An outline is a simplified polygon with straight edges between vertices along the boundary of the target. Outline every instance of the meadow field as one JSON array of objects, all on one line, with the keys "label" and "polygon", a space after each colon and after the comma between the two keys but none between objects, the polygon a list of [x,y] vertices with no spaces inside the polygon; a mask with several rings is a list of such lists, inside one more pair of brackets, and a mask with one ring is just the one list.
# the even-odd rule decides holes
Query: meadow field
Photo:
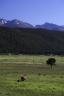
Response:
[{"label": "meadow field", "polygon": [[[50,55],[52,56],[36,55],[14,55],[8,54],[10,55],[0,55],[0,96],[64,96],[64,56],[54,56]],[[54,66],[53,67],[51,71],[50,65],[49,67],[46,63],[46,61],[47,59],[51,57],[54,57],[56,60],[56,65]],[[27,78],[25,81],[17,82],[18,79],[20,79],[20,76],[25,74]]]}]

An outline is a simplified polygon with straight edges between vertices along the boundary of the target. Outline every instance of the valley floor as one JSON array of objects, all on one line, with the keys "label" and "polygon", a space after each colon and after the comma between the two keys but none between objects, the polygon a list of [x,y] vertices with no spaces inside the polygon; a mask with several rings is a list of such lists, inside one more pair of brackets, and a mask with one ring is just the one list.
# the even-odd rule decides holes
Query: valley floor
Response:
[{"label": "valley floor", "polygon": [[[64,96],[64,56],[46,56],[42,55],[38,56],[34,55],[36,56],[29,55],[31,56],[27,55],[0,55],[0,96]],[[54,57],[56,60],[57,61],[55,67],[54,65],[52,71],[50,67],[50,66],[47,65],[46,62],[47,59],[51,57]],[[18,78],[19,80],[21,75],[26,75],[26,77],[27,77],[25,81],[17,82]]]}]

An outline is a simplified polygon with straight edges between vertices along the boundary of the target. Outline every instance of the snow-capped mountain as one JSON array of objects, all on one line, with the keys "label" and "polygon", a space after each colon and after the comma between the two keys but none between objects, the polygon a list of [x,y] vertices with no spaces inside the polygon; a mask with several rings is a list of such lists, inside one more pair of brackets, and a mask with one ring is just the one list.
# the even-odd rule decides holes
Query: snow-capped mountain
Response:
[{"label": "snow-capped mountain", "polygon": [[0,19],[0,26],[2,27],[15,28],[38,28],[51,30],[55,30],[64,31],[64,25],[60,26],[52,23],[45,23],[41,25],[38,25],[34,26],[26,22],[25,22],[15,19],[12,20]]},{"label": "snow-capped mountain", "polygon": [[7,21],[8,20],[2,19],[0,19],[0,26],[2,26],[12,28],[33,28],[33,25],[30,24],[16,19]]},{"label": "snow-capped mountain", "polygon": [[34,27],[30,24],[16,19],[12,20],[5,24],[5,26],[7,26],[13,28],[15,27],[20,28],[32,28]]},{"label": "snow-capped mountain", "polygon": [[7,22],[7,20],[5,19],[0,19],[0,26],[6,24]]},{"label": "snow-capped mountain", "polygon": [[36,28],[40,27],[39,28],[51,29],[58,28],[59,26],[55,24],[49,23],[45,23],[41,25],[36,25]]},{"label": "snow-capped mountain", "polygon": [[50,30],[60,30],[58,31],[62,30],[63,31],[64,30],[64,26],[60,26],[52,23],[45,23],[41,25],[36,25],[35,28],[42,28]]}]

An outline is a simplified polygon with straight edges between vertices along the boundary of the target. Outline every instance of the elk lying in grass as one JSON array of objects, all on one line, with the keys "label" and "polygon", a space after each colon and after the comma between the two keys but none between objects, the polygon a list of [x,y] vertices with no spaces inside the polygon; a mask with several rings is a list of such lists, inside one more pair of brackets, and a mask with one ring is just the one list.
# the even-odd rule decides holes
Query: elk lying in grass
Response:
[{"label": "elk lying in grass", "polygon": [[27,78],[27,76],[26,75],[22,75],[21,74],[20,79],[17,80],[17,82],[25,81]]}]

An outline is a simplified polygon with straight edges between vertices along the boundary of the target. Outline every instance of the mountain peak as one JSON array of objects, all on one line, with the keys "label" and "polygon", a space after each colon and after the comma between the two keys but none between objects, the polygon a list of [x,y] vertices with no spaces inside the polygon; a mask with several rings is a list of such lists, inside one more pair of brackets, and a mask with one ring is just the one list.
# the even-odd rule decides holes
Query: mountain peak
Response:
[{"label": "mountain peak", "polygon": [[0,26],[2,23],[2,25],[7,23],[7,20],[5,19],[0,19]]},{"label": "mountain peak", "polygon": [[51,30],[56,30],[61,31],[59,30],[64,31],[64,27],[62,26],[57,25],[52,23],[45,22],[45,23],[41,25],[37,25],[34,27],[44,29],[42,28],[46,29]]},{"label": "mountain peak", "polygon": [[14,19],[9,22],[16,24],[20,24],[23,23],[23,22],[17,19]]},{"label": "mountain peak", "polygon": [[9,20],[8,21],[5,19],[0,19],[0,26],[8,27],[13,28],[32,28],[34,27],[30,24],[26,22],[21,21],[17,19]]}]

